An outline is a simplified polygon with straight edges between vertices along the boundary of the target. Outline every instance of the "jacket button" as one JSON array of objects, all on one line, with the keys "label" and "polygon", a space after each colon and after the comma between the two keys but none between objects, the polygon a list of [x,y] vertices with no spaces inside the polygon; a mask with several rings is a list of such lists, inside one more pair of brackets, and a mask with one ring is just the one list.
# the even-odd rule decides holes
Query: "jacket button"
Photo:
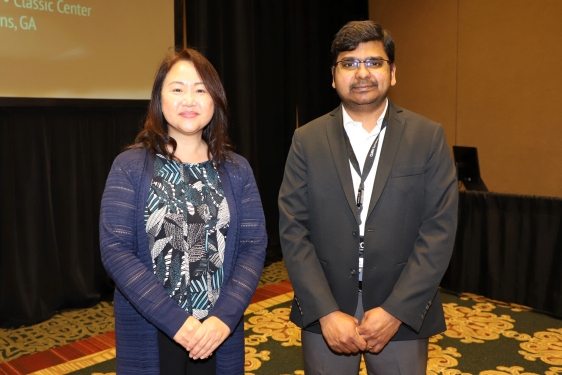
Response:
[{"label": "jacket button", "polygon": [[352,231],[352,234],[355,238],[357,236],[357,232],[356,231]]},{"label": "jacket button", "polygon": [[357,273],[358,272],[354,269],[353,268],[350,272],[350,273],[351,276],[355,276]]}]

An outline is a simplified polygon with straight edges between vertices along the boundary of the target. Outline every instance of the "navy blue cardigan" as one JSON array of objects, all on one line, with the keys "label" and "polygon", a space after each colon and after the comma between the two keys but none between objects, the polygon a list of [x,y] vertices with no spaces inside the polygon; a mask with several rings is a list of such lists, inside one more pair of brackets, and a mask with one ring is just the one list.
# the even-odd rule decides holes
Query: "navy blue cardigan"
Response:
[{"label": "navy blue cardigan", "polygon": [[[145,148],[126,150],[115,159],[108,177],[101,204],[100,225],[100,243],[103,264],[116,284],[114,304],[116,328],[117,374],[159,374],[159,359],[157,329],[172,338],[190,315],[170,298],[154,274],[151,256],[145,229],[144,212],[152,178],[154,158]],[[256,288],[263,266],[267,240],[262,206],[251,168],[245,158],[233,153],[234,162],[228,160],[219,169],[221,180],[230,211],[230,224],[226,242],[224,265],[224,279],[219,298],[208,316],[216,316],[230,328],[232,335],[217,349],[217,374],[243,374],[244,358],[243,315]]]}]

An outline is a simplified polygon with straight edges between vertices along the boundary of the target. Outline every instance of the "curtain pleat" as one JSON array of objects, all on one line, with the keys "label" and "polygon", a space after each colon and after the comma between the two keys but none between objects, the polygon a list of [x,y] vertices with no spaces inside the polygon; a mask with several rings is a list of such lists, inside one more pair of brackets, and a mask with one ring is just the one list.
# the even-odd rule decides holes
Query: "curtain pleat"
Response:
[{"label": "curtain pleat", "polygon": [[1,169],[0,191],[0,326],[13,327],[32,324],[48,319],[58,310],[90,306],[112,293],[112,285],[101,263],[98,235],[99,208],[106,178],[113,160],[126,144],[131,144],[140,127],[146,109],[40,108],[1,108],[0,113]]},{"label": "curtain pleat", "polygon": [[562,199],[558,198],[477,192],[468,191],[460,193],[458,230],[452,260],[440,286],[453,291],[474,293],[502,301],[518,303],[562,317]]},{"label": "curtain pleat", "polygon": [[230,109],[231,136],[236,146],[236,151],[248,159],[254,171],[262,200],[266,219],[269,240],[268,255],[276,252],[280,255],[278,224],[277,196],[282,180],[285,162],[297,121],[302,125],[334,109],[340,102],[331,85],[331,62],[330,47],[335,34],[347,21],[368,19],[368,1],[314,0],[302,1],[296,0],[240,1],[220,0],[186,1],[187,44],[202,52],[215,67],[225,87]]},{"label": "curtain pleat", "polygon": [[[128,144],[132,143],[141,125],[146,108],[0,107],[0,313],[0,326],[9,327],[33,324],[50,318],[57,310],[89,306],[112,293],[113,287],[101,263],[99,251],[98,230],[99,207],[108,171],[115,156]],[[330,47],[334,35],[348,20],[368,18],[367,1],[345,2],[332,0],[316,1],[281,0],[233,2],[228,0],[186,1],[188,44],[202,51],[217,69],[226,89],[231,111],[231,135],[239,153],[248,158],[254,170],[265,210],[270,247],[279,251],[277,197],[286,157],[297,121],[301,125],[333,109],[340,102],[331,88]],[[521,303],[562,317],[562,199],[473,192],[460,192],[459,225],[453,258],[442,282],[442,287],[455,291],[476,293],[500,300]]]}]

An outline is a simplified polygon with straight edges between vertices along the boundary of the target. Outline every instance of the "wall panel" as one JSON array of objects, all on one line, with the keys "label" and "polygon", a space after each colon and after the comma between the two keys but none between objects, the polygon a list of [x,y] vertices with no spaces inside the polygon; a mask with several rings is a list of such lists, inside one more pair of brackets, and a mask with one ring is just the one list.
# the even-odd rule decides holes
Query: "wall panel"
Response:
[{"label": "wall panel", "polygon": [[397,104],[405,108],[421,114],[443,125],[450,146],[455,143],[456,89],[456,49],[457,5],[456,1],[434,0],[415,2],[404,0],[387,0],[369,2],[370,19],[377,21],[386,29],[390,31],[396,45],[397,84],[391,89],[390,97]]},{"label": "wall panel", "polygon": [[370,18],[379,22],[393,34],[397,45],[397,73],[398,83],[391,92],[391,98],[404,107],[420,113],[443,124],[450,144],[478,147],[482,175],[490,190],[498,192],[562,197],[562,104],[562,47],[562,2],[557,0],[496,0],[492,2],[483,0],[427,0],[414,3],[403,0],[370,0]]},{"label": "wall panel", "polygon": [[511,193],[554,196],[562,196],[562,106],[562,72],[562,2],[554,0],[517,1],[507,0],[496,0],[492,2],[481,0],[461,0],[459,4],[459,30],[457,144],[478,146],[482,175],[490,190]]}]

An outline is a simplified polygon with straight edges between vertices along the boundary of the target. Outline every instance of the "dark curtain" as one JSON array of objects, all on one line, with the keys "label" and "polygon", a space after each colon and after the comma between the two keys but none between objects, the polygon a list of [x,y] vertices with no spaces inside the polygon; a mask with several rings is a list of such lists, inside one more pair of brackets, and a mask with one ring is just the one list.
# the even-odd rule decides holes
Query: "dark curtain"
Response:
[{"label": "dark curtain", "polygon": [[299,125],[303,125],[312,120],[332,110],[340,104],[340,100],[332,86],[332,77],[331,73],[332,59],[330,50],[335,34],[348,22],[354,20],[368,20],[368,1],[310,1],[295,0],[284,2],[286,18],[283,32],[288,36],[287,43],[291,58],[287,63],[287,77],[290,77],[290,85],[286,94],[295,98],[291,105],[296,106],[298,111]]},{"label": "dark curtain", "polygon": [[98,219],[101,198],[111,163],[124,146],[131,143],[140,127],[146,108],[55,108],[27,107],[23,108],[0,108],[0,166],[1,174],[0,187],[0,326],[11,327],[36,323],[49,318],[59,309],[91,306],[112,292],[112,285],[101,263],[99,247]]},{"label": "dark curtain", "polygon": [[[7,327],[32,324],[50,318],[57,310],[89,306],[112,293],[113,287],[101,264],[98,237],[99,206],[107,174],[112,161],[125,145],[132,142],[141,125],[147,106],[121,107],[112,101],[94,105],[90,100],[79,105],[56,101],[36,105],[32,99],[25,106],[0,104],[1,169],[0,196],[0,326]],[[273,258],[279,257],[277,198],[286,156],[297,120],[301,125],[331,110],[339,103],[331,87],[329,48],[333,36],[342,25],[353,19],[367,19],[367,0],[345,3],[339,1],[251,0],[243,1],[185,1],[189,44],[201,50],[216,67],[225,85],[231,110],[231,136],[239,153],[247,157],[254,169],[265,209]],[[181,44],[181,23],[175,25],[176,44]],[[181,8],[181,1],[176,0],[176,11]]]},{"label": "dark curtain", "polygon": [[513,302],[532,307],[562,317],[562,199],[545,197],[473,192],[460,192],[459,221],[455,246],[451,263],[440,286],[453,291],[474,293],[502,301]]},{"label": "dark curtain", "polygon": [[208,1],[186,1],[187,44],[202,52],[216,68],[224,84],[230,108],[231,134],[237,152],[246,157],[254,169],[265,212],[269,239],[268,255],[274,258],[280,255],[278,228],[277,195],[281,184],[286,157],[297,122],[302,125],[330,111],[340,103],[331,85],[331,67],[330,47],[335,33],[350,20],[368,19],[368,0],[344,2],[340,0],[310,1],[284,0],[249,0],[245,1],[209,0]]},{"label": "dark curtain", "polygon": [[[132,142],[141,125],[147,107],[146,103],[131,108],[102,106],[74,107],[0,107],[0,326],[7,327],[32,324],[49,318],[60,309],[91,306],[105,296],[111,296],[113,287],[101,264],[98,237],[98,222],[100,201],[111,162],[124,146]],[[367,19],[367,1],[343,2],[328,0],[321,2],[288,0],[248,1],[187,1],[188,43],[203,52],[216,67],[224,83],[231,108],[232,137],[238,152],[248,158],[254,169],[263,201],[270,239],[270,255],[279,256],[277,197],[286,157],[297,120],[301,125],[333,109],[339,102],[331,87],[329,48],[334,35],[349,19]],[[442,283],[443,288],[461,292],[472,292],[500,300],[521,303],[562,317],[562,199],[517,196],[502,194],[465,192],[460,195],[459,226],[453,259]]]}]

